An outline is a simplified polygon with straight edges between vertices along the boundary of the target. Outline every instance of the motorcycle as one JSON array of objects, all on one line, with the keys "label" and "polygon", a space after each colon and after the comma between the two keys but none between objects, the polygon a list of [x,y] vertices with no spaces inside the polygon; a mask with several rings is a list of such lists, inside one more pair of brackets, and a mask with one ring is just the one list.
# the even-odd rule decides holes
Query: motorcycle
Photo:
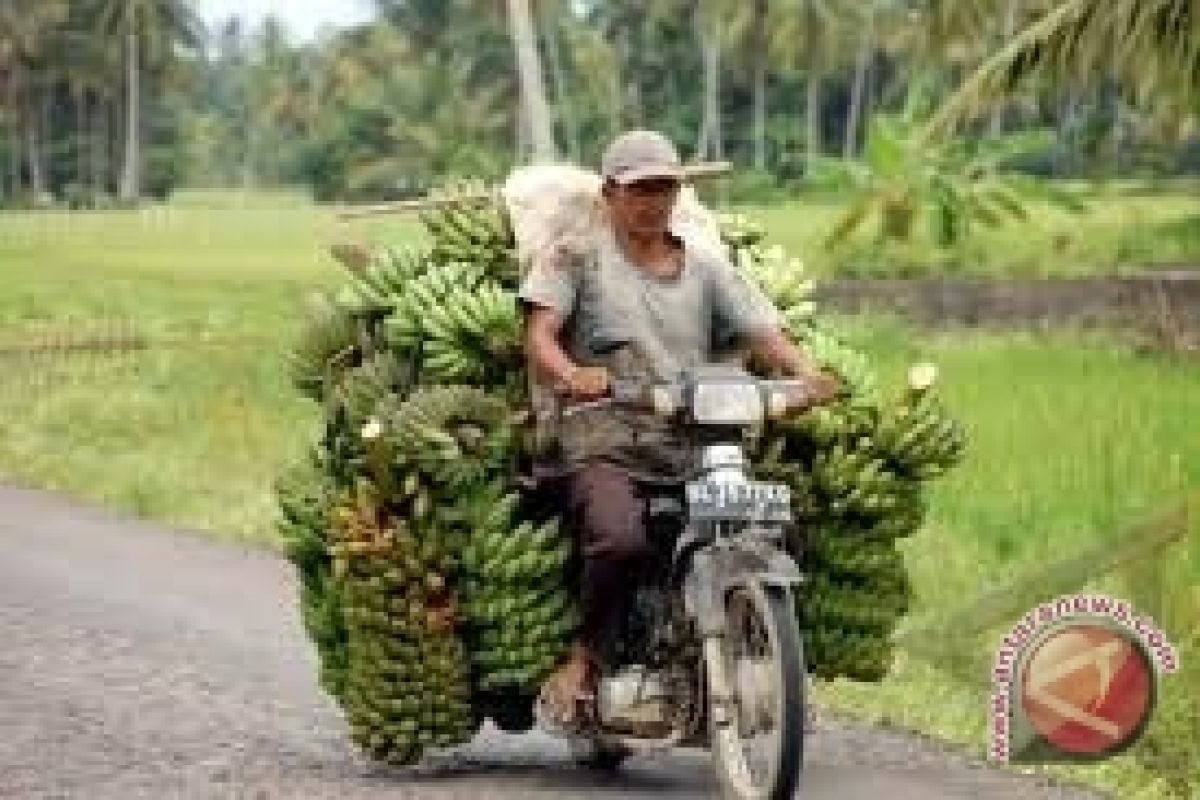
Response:
[{"label": "motorcycle", "polygon": [[678,426],[687,444],[689,469],[680,482],[650,488],[646,509],[647,526],[654,553],[632,592],[615,645],[604,656],[597,687],[595,716],[584,729],[555,730],[540,702],[535,709],[543,727],[566,738],[581,764],[614,770],[627,756],[690,745],[709,746],[724,795],[735,800],[775,800],[795,795],[804,760],[805,665],[795,600],[804,583],[801,572],[784,548],[784,536],[792,520],[790,491],[786,485],[753,480],[745,449],[746,437],[764,425],[806,405],[802,381],[760,380],[744,373],[694,374],[668,383],[614,383],[609,397],[586,405],[612,404],[649,412]]}]

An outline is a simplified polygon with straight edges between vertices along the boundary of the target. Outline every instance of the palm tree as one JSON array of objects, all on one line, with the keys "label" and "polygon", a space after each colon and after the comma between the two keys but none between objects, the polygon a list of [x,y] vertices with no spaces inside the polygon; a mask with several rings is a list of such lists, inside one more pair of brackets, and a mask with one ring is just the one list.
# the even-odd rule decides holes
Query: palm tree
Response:
[{"label": "palm tree", "polygon": [[571,13],[560,0],[542,3],[542,12],[539,19],[539,24],[546,47],[547,55],[554,95],[554,108],[567,152],[575,160],[579,160],[581,156],[578,127],[575,120],[572,103],[573,97],[568,85],[562,42],[563,26],[563,15]]},{"label": "palm tree", "polygon": [[702,114],[694,158],[699,161],[710,158],[716,160],[723,158],[724,147],[720,103],[720,79],[721,75],[720,56],[722,47],[721,34],[724,22],[714,2],[701,0],[694,14],[693,18],[703,66],[703,85]]},{"label": "palm tree", "polygon": [[46,193],[45,165],[43,155],[44,121],[49,88],[46,69],[51,50],[52,35],[66,19],[68,7],[64,0],[11,0],[0,8],[0,78],[5,86],[6,104],[11,110],[11,138],[15,168],[14,192],[18,190],[20,153],[23,149],[31,193],[38,198]]},{"label": "palm tree", "polygon": [[530,134],[532,154],[535,161],[554,161],[558,155],[545,88],[541,63],[538,51],[534,24],[528,0],[508,0],[508,10],[511,36],[516,57],[526,131]]},{"label": "palm tree", "polygon": [[767,84],[769,64],[769,39],[768,26],[771,9],[769,0],[753,0],[750,12],[752,16],[750,40],[752,67],[752,119],[753,163],[756,170],[765,170],[767,166],[766,130],[767,120]]},{"label": "palm tree", "polygon": [[1200,9],[1194,0],[1057,0],[1039,17],[1035,19],[974,71],[958,90],[945,102],[929,126],[928,135],[943,134],[993,100],[1011,92],[1030,77],[1040,75],[1069,79],[1109,73],[1141,97],[1186,107],[1200,99]]},{"label": "palm tree", "polygon": [[805,173],[810,175],[815,172],[824,149],[824,124],[825,78],[841,66],[846,34],[850,28],[842,22],[843,13],[839,0],[791,0],[786,5],[786,12],[773,25],[773,50],[779,49],[805,74]]},{"label": "palm tree", "polygon": [[823,150],[822,134],[823,75],[825,67],[826,50],[823,46],[822,26],[828,17],[822,0],[804,0],[801,25],[804,44],[804,51],[807,57],[806,120],[807,125],[806,148],[806,174],[811,175],[815,170],[817,161]]},{"label": "palm tree", "polygon": [[53,43],[56,53],[54,68],[55,77],[64,85],[71,102],[74,117],[73,130],[70,142],[75,159],[73,182],[78,190],[86,190],[86,195],[94,200],[102,191],[98,165],[99,161],[100,137],[94,123],[92,109],[100,106],[113,73],[111,51],[104,40],[96,36],[94,30],[99,4],[96,0],[75,0],[69,4],[69,15]]},{"label": "palm tree", "polygon": [[123,41],[125,84],[125,146],[118,192],[120,199],[127,202],[137,201],[141,193],[141,81],[146,59],[160,60],[171,55],[173,44],[180,43],[193,47],[198,46],[202,38],[202,26],[187,0],[109,0],[101,13],[99,27],[103,30],[120,36]]},{"label": "palm tree", "polygon": [[875,33],[877,10],[875,0],[869,0],[861,13],[862,33],[855,68],[843,145],[843,158],[853,158],[856,152],[860,121],[862,117],[870,65],[875,53],[876,42]]}]

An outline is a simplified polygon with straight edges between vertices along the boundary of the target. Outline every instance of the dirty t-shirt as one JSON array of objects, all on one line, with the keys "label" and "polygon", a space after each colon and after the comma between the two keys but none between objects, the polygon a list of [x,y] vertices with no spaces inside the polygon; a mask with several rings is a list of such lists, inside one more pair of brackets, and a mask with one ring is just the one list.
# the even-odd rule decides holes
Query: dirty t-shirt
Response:
[{"label": "dirty t-shirt", "polygon": [[[726,342],[739,340],[756,331],[782,325],[779,313],[757,287],[736,271],[723,255],[680,238],[683,249],[682,269],[674,276],[657,278],[629,261],[610,231],[585,255],[556,257],[532,266],[518,292],[524,303],[552,308],[564,319],[564,345],[569,355],[577,364],[606,366],[616,378],[671,380],[685,371],[713,363]],[[597,457],[625,464],[646,474],[669,477],[681,472],[683,452],[677,437],[659,419],[610,407],[578,412],[557,420],[556,436],[568,465]]]}]

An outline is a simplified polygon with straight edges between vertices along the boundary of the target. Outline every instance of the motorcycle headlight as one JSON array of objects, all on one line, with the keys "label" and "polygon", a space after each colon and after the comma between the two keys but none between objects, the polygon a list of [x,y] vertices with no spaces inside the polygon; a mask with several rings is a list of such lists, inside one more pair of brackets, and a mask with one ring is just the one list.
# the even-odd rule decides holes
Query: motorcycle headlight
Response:
[{"label": "motorcycle headlight", "polygon": [[764,416],[764,403],[757,384],[733,381],[717,382],[697,382],[694,387],[693,406],[693,417],[697,423],[706,424],[750,425],[760,423]]}]

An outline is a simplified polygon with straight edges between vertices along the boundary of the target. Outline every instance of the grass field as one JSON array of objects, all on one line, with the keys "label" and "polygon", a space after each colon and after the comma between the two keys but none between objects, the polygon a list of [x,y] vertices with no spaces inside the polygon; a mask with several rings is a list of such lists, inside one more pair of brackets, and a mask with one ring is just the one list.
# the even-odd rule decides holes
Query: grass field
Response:
[{"label": "grass field", "polygon": [[762,221],[774,239],[802,256],[811,272],[819,276],[838,274],[889,277],[938,273],[977,276],[1063,277],[1102,273],[1117,274],[1141,270],[1150,265],[1200,264],[1200,210],[1194,194],[1176,193],[1127,195],[1121,185],[1079,191],[1087,210],[1077,213],[1036,203],[1028,205],[1028,220],[1008,222],[996,228],[978,227],[976,234],[952,248],[941,251],[931,245],[925,230],[918,230],[912,244],[875,248],[870,225],[849,241],[830,250],[823,244],[845,207],[838,199],[812,199],[806,202],[746,210]]},{"label": "grass field", "polygon": [[[0,345],[53,331],[95,332],[123,319],[165,343],[147,352],[64,360],[0,357],[0,473],[22,483],[66,490],[145,516],[252,542],[272,540],[272,478],[313,437],[317,411],[296,397],[284,373],[282,355],[297,325],[304,294],[337,281],[338,272],[322,251],[329,242],[347,238],[411,238],[410,222],[369,222],[341,228],[326,210],[274,200],[228,208],[199,196],[172,208],[88,215],[0,214]],[[853,338],[894,378],[913,360],[930,359],[941,365],[946,399],[970,431],[971,450],[965,465],[935,487],[929,524],[905,546],[918,592],[917,621],[951,610],[983,590],[1064,554],[1120,536],[1126,525],[1200,485],[1200,363],[1137,354],[1112,335],[913,331],[892,321],[848,322]],[[833,705],[983,746],[984,697],[915,662],[904,661],[882,686],[827,685],[820,692]],[[1200,619],[1200,535],[1176,547],[1158,579],[1174,593],[1172,635],[1181,640]],[[807,254],[827,210],[795,207],[762,213],[775,238]],[[1127,757],[1070,773],[1120,788],[1120,797],[1157,797],[1160,789]],[[1146,198],[1159,225],[1185,216],[1180,198]],[[1168,683],[1167,702],[1199,715],[1195,697],[1174,693]],[[1093,220],[1096,230],[1112,228],[1111,217]],[[1106,578],[1099,584],[1120,592],[1122,583]]]}]

